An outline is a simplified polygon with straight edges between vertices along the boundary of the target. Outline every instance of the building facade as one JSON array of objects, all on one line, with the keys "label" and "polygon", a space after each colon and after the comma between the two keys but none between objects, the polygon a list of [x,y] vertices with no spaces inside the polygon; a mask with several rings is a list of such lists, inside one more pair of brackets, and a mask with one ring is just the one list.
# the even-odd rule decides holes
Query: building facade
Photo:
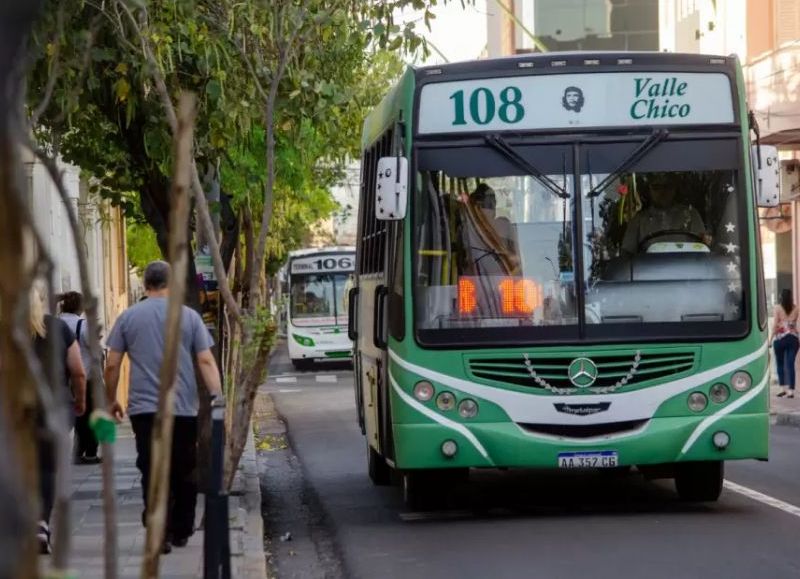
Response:
[{"label": "building facade", "polygon": [[487,0],[487,56],[491,58],[538,51],[543,52],[597,50],[659,50],[659,0]]}]

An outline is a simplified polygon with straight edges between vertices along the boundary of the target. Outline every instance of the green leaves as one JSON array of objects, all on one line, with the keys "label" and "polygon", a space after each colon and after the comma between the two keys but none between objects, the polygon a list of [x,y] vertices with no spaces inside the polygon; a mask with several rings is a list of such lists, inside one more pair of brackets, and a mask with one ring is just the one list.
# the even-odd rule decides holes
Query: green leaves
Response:
[{"label": "green leaves", "polygon": [[[278,83],[273,122],[276,141],[275,211],[269,239],[269,263],[275,267],[289,250],[304,242],[313,222],[329,216],[336,207],[329,193],[347,161],[358,156],[361,125],[368,110],[377,104],[403,68],[398,54],[418,51],[425,46],[414,25],[394,21],[404,6],[423,11],[422,19],[429,28],[435,0],[126,0],[141,22],[173,99],[184,89],[200,94],[195,134],[195,155],[206,163],[221,159],[221,187],[233,196],[234,207],[250,206],[256,216],[262,207],[266,172],[264,93],[270,90],[282,56],[286,54],[284,74]],[[90,3],[83,0],[47,0],[40,27],[32,39],[31,53],[37,56],[28,80],[31,107],[41,97],[57,58],[59,72],[51,105],[41,119],[43,141],[57,141],[63,156],[93,177],[93,190],[132,212],[132,201],[146,198],[159,212],[168,209],[168,179],[171,167],[171,136],[139,40],[127,26],[121,31],[114,17],[97,12],[111,3]],[[131,231],[137,261],[151,258],[155,242],[138,229]],[[56,42],[56,6],[65,5],[64,36]]]}]

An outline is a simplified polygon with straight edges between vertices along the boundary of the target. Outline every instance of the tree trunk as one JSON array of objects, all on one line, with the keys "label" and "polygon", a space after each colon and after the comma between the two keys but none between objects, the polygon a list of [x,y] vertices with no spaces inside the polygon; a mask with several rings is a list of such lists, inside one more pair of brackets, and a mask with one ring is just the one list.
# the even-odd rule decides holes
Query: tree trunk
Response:
[{"label": "tree trunk", "polygon": [[[19,477],[14,483],[26,489],[38,489],[37,434],[37,397],[24,356],[13,340],[15,311],[19,300],[27,300],[27,291],[30,281],[22,256],[26,256],[22,222],[18,217],[19,209],[12,201],[18,194],[10,191],[19,185],[16,178],[19,163],[16,157],[17,147],[10,142],[6,123],[0,121],[0,205],[0,361],[0,408],[4,413],[3,418],[8,427],[9,438],[1,438],[0,454],[13,458],[15,467],[7,473]],[[39,506],[34,493],[28,492],[16,503],[2,503],[1,510],[7,510],[11,520],[24,520],[24,529],[15,536],[4,536],[0,541],[13,545],[13,549],[2,551],[6,553],[20,553],[15,557],[1,557],[0,570],[4,565],[18,564],[16,574],[7,575],[26,579],[36,577],[37,557],[34,514]],[[1,111],[10,110],[2,106]]]},{"label": "tree trunk", "polygon": [[[168,258],[169,218],[170,206],[168,197],[162,192],[169,191],[169,181],[159,172],[149,172],[147,183],[139,192],[140,203],[146,220],[155,233],[157,242],[163,258]],[[200,311],[200,302],[199,287],[197,283],[197,274],[194,261],[190,259],[186,277],[186,305],[197,311]],[[187,219],[186,227],[189,238],[192,232],[191,219]]]},{"label": "tree trunk", "polygon": [[178,125],[174,137],[174,172],[171,199],[173,208],[170,217],[171,230],[169,248],[172,273],[170,279],[165,338],[165,349],[160,374],[160,385],[158,409],[153,425],[151,459],[151,474],[148,497],[147,524],[144,559],[141,572],[141,579],[156,579],[159,575],[159,556],[165,537],[169,491],[170,468],[174,419],[174,389],[180,353],[182,314],[189,257],[187,229],[184,225],[189,217],[189,192],[191,180],[191,165],[193,126],[195,111],[195,96],[182,94],[178,110]]},{"label": "tree trunk", "polygon": [[[23,126],[22,92],[23,80],[21,72],[25,43],[42,4],[42,0],[31,0],[27,2],[0,2],[0,362],[0,409],[4,414],[2,422],[7,425],[7,436],[0,436],[0,453],[15,460],[15,467],[7,476],[16,476],[4,490],[11,492],[13,488],[37,489],[37,454],[35,446],[37,400],[25,359],[12,338],[15,322],[13,314],[18,300],[26,300],[31,271],[26,273],[25,256],[30,256],[24,235],[20,209],[15,203],[25,197],[25,182],[21,175],[22,166],[18,155],[20,145],[16,136]],[[37,576],[37,561],[33,516],[38,501],[32,501],[30,492],[14,501],[0,501],[0,518],[6,519],[3,531],[10,532],[21,523],[24,527],[15,534],[0,537],[5,556],[0,557],[0,577],[32,578]]]}]

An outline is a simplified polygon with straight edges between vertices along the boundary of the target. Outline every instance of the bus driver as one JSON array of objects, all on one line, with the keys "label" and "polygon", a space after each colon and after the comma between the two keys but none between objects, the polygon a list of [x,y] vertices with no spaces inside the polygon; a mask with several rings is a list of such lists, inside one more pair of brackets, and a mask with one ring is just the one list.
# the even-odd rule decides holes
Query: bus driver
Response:
[{"label": "bus driver", "polygon": [[[681,242],[690,237],[709,245],[712,239],[706,232],[703,221],[696,209],[690,205],[676,202],[676,189],[674,183],[666,173],[651,173],[647,179],[649,189],[650,205],[638,212],[629,222],[622,241],[622,251],[632,256],[645,248],[640,247],[643,242],[651,240],[674,241],[677,236]],[[681,232],[686,232],[686,238],[681,238]],[[657,234],[664,232],[663,238]]]}]

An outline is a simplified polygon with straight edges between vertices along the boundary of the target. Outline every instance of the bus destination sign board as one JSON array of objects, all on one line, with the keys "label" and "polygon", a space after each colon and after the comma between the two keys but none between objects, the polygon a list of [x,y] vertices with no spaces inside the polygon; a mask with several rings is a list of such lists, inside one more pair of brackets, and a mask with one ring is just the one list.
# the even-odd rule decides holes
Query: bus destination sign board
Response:
[{"label": "bus destination sign board", "polygon": [[350,253],[348,254],[315,255],[307,257],[301,257],[293,259],[291,263],[291,274],[314,273],[323,273],[352,272],[354,267],[354,254]]},{"label": "bus destination sign board", "polygon": [[722,73],[694,73],[601,72],[593,73],[536,75],[431,83],[423,86],[420,97],[418,130],[419,134],[588,128],[662,125],[711,124],[728,124],[735,121],[730,80]]}]

